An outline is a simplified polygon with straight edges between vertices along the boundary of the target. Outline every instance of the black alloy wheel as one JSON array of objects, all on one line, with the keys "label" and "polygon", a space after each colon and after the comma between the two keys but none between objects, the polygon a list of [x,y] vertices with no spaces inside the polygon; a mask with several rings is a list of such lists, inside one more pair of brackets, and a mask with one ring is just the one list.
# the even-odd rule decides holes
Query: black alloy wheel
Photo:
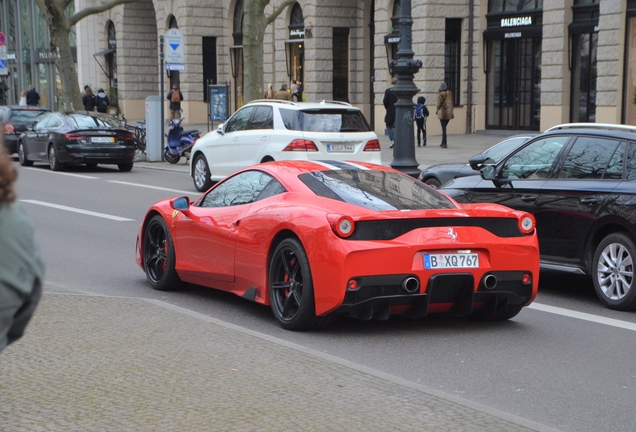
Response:
[{"label": "black alloy wheel", "polygon": [[178,275],[175,268],[175,255],[172,237],[164,220],[160,215],[156,215],[150,221],[145,229],[143,241],[143,264],[146,274],[148,280],[154,289],[162,291],[175,290],[180,288],[183,284]]},{"label": "black alloy wheel", "polygon": [[22,140],[20,140],[18,146],[18,153],[19,161],[22,166],[31,166],[33,165],[33,161],[28,160],[26,152],[26,149]]},{"label": "black alloy wheel", "polygon": [[296,238],[289,238],[282,241],[277,247],[271,257],[269,268],[269,290],[272,312],[283,328],[290,330],[303,330],[315,328],[322,324],[324,318],[316,316],[312,277],[308,260],[302,244]]},{"label": "black alloy wheel", "polygon": [[53,143],[49,144],[48,153],[48,158],[50,169],[53,171],[61,171],[64,169],[65,165],[61,162],[59,161],[55,147]]},{"label": "black alloy wheel", "polygon": [[604,238],[597,247],[593,259],[591,270],[595,290],[600,300],[608,307],[612,309],[627,311],[636,309],[636,294],[634,261],[636,257],[636,247],[633,239],[625,233],[613,233]]},{"label": "black alloy wheel", "polygon": [[176,164],[180,161],[181,157],[181,156],[177,154],[177,155],[170,153],[169,149],[164,152],[164,159],[171,164]]},{"label": "black alloy wheel", "polygon": [[205,192],[211,187],[213,183],[210,177],[210,172],[208,164],[205,158],[202,154],[198,154],[195,158],[193,162],[193,169],[192,174],[195,188],[200,192]]}]

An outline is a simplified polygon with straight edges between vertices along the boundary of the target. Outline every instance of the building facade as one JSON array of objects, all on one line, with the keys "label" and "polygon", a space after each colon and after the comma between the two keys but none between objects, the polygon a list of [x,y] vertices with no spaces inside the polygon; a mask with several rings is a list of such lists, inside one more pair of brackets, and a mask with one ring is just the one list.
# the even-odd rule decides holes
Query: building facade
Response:
[{"label": "building facade", "polygon": [[[455,117],[449,124],[449,133],[463,133],[486,129],[539,131],[563,122],[636,123],[636,0],[412,0],[414,57],[424,63],[414,79],[432,114],[427,123],[430,135],[441,133],[434,106],[440,83],[444,80],[455,95]],[[104,88],[128,118],[143,118],[147,95],[166,95],[172,83],[178,83],[185,98],[181,108],[188,124],[207,122],[207,84],[227,85],[231,112],[244,103],[244,79],[249,65],[244,64],[242,46],[243,0],[140,0],[82,20],[76,28],[79,83]],[[303,88],[307,100],[342,100],[362,108],[378,133],[384,133],[382,96],[391,79],[390,60],[397,57],[401,0],[300,0],[280,14],[267,28],[263,44],[264,84],[272,83],[275,89],[293,79]],[[159,63],[159,38],[174,27],[184,35],[185,71],[166,71]],[[95,4],[96,0],[75,0],[76,11]],[[271,13],[279,1],[272,0],[265,13]],[[33,0],[0,0],[0,4],[11,1],[28,2]],[[159,86],[164,73],[164,88]]]}]

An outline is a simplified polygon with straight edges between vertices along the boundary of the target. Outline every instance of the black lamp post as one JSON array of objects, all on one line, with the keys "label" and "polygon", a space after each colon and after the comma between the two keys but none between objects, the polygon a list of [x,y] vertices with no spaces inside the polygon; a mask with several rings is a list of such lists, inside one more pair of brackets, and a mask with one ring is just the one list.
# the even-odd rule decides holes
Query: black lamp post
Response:
[{"label": "black lamp post", "polygon": [[422,66],[421,60],[414,60],[412,48],[412,31],[411,0],[401,0],[401,16],[399,20],[400,28],[400,40],[397,60],[391,61],[391,71],[398,76],[393,90],[398,98],[396,105],[396,127],[394,152],[391,167],[412,176],[417,177],[420,172],[418,168],[419,164],[415,158],[413,108],[413,98],[419,90],[414,83],[414,75]]}]

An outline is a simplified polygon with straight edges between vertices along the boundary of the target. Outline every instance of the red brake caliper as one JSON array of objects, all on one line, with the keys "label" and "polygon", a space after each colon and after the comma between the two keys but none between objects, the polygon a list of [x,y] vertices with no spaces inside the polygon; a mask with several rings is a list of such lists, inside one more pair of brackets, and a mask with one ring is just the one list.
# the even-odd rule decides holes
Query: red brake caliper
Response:
[{"label": "red brake caliper", "polygon": [[[296,257],[293,257],[290,263],[291,268],[293,268],[295,265],[297,261]],[[284,278],[284,282],[288,282],[290,279],[290,275],[287,273],[285,273]],[[285,297],[287,297],[289,293],[289,289],[286,289],[285,292]]]}]

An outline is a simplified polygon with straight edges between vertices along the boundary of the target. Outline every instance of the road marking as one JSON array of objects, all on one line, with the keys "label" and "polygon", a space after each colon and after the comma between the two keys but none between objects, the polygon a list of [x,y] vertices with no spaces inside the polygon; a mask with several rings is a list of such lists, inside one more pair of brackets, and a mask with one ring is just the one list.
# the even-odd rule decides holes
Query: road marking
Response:
[{"label": "road marking", "polygon": [[44,206],[77,213],[108,219],[116,221],[134,221],[134,219],[125,218],[117,216],[85,210],[51,203],[44,202],[36,200],[20,200],[21,202]]},{"label": "road marking", "polygon": [[536,303],[529,304],[528,308],[550,313],[582,320],[605,325],[632,331],[636,331],[636,323],[629,322],[595,315],[571,310],[547,305],[534,302]]},{"label": "road marking", "polygon": [[99,177],[90,176],[84,175],[65,172],[60,172],[47,170],[36,168],[23,168],[21,169],[29,170],[37,172],[48,173],[62,175],[80,178],[89,179],[99,179]]},{"label": "road marking", "polygon": [[110,180],[108,182],[126,185],[144,188],[173,192],[184,195],[200,195],[200,193],[198,192],[185,191],[174,189],[160,187],[129,182]]}]

